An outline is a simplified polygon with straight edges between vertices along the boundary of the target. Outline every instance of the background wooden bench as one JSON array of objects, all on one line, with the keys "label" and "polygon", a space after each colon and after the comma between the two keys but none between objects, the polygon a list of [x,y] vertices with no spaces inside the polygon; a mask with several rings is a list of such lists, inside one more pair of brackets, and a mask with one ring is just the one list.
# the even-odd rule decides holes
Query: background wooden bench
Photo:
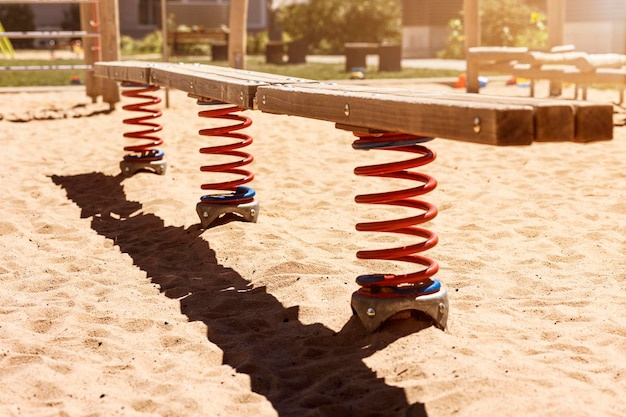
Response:
[{"label": "background wooden bench", "polygon": [[357,68],[367,69],[367,55],[378,55],[379,60],[378,69],[380,72],[387,71],[402,71],[401,56],[401,44],[384,43],[348,42],[344,44],[344,52],[346,60],[345,65],[345,71],[350,72]]},{"label": "background wooden bench", "polygon": [[227,60],[227,50],[229,27],[229,2],[189,2],[167,1],[166,8],[168,15],[168,44],[172,46],[173,55],[185,53],[185,47],[196,45],[209,45],[214,60]]},{"label": "background wooden bench", "polygon": [[197,45],[208,45],[211,50],[211,58],[214,60],[227,60],[227,51],[229,35],[228,31],[223,28],[211,28],[198,31],[187,32],[181,31],[172,31],[168,32],[168,44],[172,45],[172,52],[174,55],[186,53],[186,47]]},{"label": "background wooden bench", "polygon": [[619,103],[624,103],[624,89],[626,85],[626,55],[616,54],[590,54],[575,50],[574,45],[564,45],[551,48],[549,51],[532,51],[527,48],[493,47],[478,47],[470,48],[467,55],[466,92],[478,93],[479,87],[478,76],[481,71],[507,73],[519,78],[525,78],[530,80],[530,96],[534,98],[536,80],[549,80],[551,84],[550,94],[554,96],[561,94],[561,83],[566,82],[577,84],[575,99],[578,98],[578,88],[582,90],[582,100],[587,98],[587,87],[592,84],[617,84],[619,91]]}]

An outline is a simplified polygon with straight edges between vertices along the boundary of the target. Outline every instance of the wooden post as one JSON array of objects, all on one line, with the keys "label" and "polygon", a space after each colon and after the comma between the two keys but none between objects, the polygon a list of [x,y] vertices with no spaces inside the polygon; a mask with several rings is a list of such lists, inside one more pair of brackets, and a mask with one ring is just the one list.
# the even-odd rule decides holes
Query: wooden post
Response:
[{"label": "wooden post", "polygon": [[244,69],[245,67],[246,42],[247,32],[247,22],[248,0],[231,0],[230,4],[229,23],[230,35],[229,33],[228,48],[229,66],[233,68]]},{"label": "wooden post", "polygon": [[464,27],[465,41],[466,67],[466,92],[478,93],[479,89],[478,72],[478,63],[473,61],[471,63],[468,59],[468,51],[470,47],[480,46],[481,29],[480,20],[480,0],[464,0]]},{"label": "wooden post", "polygon": [[[552,48],[556,46],[563,45],[564,41],[563,31],[564,33],[565,9],[565,0],[547,0],[547,15],[548,37],[548,47]],[[562,92],[562,83],[557,81],[550,81],[550,96],[559,96]]]},{"label": "wooden post", "polygon": [[[120,32],[118,0],[100,0],[100,7],[101,59],[104,61],[116,61],[120,60]],[[120,93],[118,83],[110,80],[103,80],[101,84],[103,101],[108,103],[113,110],[115,103],[120,102]]]},{"label": "wooden post", "polygon": [[[98,4],[92,3],[79,3],[80,10],[81,30],[91,32],[100,31],[100,23],[98,17]],[[96,62],[101,60],[100,55],[101,47],[99,38],[88,37],[82,39],[84,55],[84,63],[87,65],[92,65]],[[93,73],[88,71],[85,78],[86,95],[91,98],[94,104],[101,93],[102,80],[94,76]]]},{"label": "wooden post", "polygon": [[[84,61],[88,66],[100,61],[118,61],[120,57],[120,46],[118,0],[100,0],[96,3],[80,3],[80,10],[81,30],[89,32],[97,32],[101,35],[97,38],[91,37],[83,39]],[[93,72],[87,72],[85,82],[87,96],[91,97],[93,102],[97,101],[98,96],[102,95],[103,101],[109,103],[110,107],[114,109],[114,104],[120,101],[120,94],[117,81],[105,80],[94,76]]]},{"label": "wooden post", "polygon": [[[169,24],[167,10],[166,0],[161,0],[161,13],[162,49],[162,60],[165,62],[169,62]],[[169,88],[165,87],[165,104],[166,108],[169,108]]]}]

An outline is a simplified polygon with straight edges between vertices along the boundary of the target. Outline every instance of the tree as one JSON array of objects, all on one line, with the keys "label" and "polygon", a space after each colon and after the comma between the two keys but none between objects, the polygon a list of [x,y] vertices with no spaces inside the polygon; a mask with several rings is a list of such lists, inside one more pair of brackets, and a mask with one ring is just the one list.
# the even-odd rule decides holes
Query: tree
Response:
[{"label": "tree", "polygon": [[401,36],[400,19],[400,8],[397,0],[311,0],[307,3],[293,4],[279,8],[277,12],[277,19],[283,29],[291,39],[303,39],[308,43],[310,51],[314,53],[341,53],[345,42],[370,42],[399,41]]}]

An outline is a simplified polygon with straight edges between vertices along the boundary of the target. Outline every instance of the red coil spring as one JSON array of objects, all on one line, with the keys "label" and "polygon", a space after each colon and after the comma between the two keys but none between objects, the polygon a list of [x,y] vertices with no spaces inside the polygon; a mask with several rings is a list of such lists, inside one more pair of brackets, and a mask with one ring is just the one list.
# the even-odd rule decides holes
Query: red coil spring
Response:
[{"label": "red coil spring", "polygon": [[218,172],[236,175],[240,177],[234,180],[223,182],[205,183],[200,187],[204,190],[230,191],[226,194],[216,194],[201,196],[201,202],[208,204],[241,204],[250,202],[254,200],[254,189],[242,185],[254,180],[253,172],[239,168],[249,164],[254,160],[251,154],[238,150],[252,144],[253,139],[248,135],[238,131],[251,125],[253,121],[249,117],[234,113],[244,110],[238,106],[216,107],[225,103],[213,101],[205,102],[199,101],[198,104],[216,106],[209,110],[199,111],[198,116],[206,118],[214,118],[235,121],[240,123],[221,127],[201,129],[198,133],[203,136],[220,137],[238,140],[232,143],[200,148],[201,154],[223,155],[240,158],[235,161],[221,164],[201,166],[200,170],[204,172]]},{"label": "red coil spring", "polygon": [[132,83],[123,83],[122,86],[131,88],[122,92],[122,96],[146,100],[136,103],[123,106],[123,110],[146,113],[146,115],[138,117],[123,120],[124,124],[136,125],[144,128],[143,130],[123,133],[125,138],[135,139],[144,141],[144,143],[131,146],[124,147],[125,151],[135,153],[123,156],[125,161],[155,161],[163,159],[164,153],[155,148],[163,143],[163,140],[154,134],[162,130],[162,125],[151,121],[162,116],[162,111],[148,108],[148,106],[160,104],[161,99],[153,95],[145,94],[158,90],[158,86],[147,85]]},{"label": "red coil spring", "polygon": [[437,184],[435,179],[427,175],[409,170],[432,162],[436,157],[435,153],[426,147],[418,144],[432,140],[432,138],[404,134],[392,133],[374,135],[355,133],[358,138],[353,144],[354,149],[380,149],[420,154],[420,157],[404,161],[359,167],[354,170],[355,175],[410,180],[422,183],[418,186],[406,189],[382,193],[358,195],[355,199],[356,203],[379,204],[412,208],[424,211],[420,214],[406,218],[356,224],[358,231],[396,233],[416,236],[425,239],[419,243],[407,246],[385,249],[359,251],[356,256],[361,259],[392,260],[422,265],[426,268],[417,272],[400,275],[388,274],[375,274],[358,276],[357,283],[362,287],[357,292],[372,297],[401,297],[430,294],[438,291],[441,286],[439,282],[430,278],[438,271],[438,264],[433,260],[418,254],[435,246],[438,241],[437,235],[433,232],[417,226],[434,219],[438,212],[434,205],[415,198],[433,190]]}]

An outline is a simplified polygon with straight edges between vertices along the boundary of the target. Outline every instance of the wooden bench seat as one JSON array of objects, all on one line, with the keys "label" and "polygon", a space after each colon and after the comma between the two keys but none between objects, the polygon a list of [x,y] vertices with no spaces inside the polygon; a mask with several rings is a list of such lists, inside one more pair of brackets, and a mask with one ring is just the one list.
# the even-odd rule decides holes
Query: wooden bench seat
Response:
[{"label": "wooden bench seat", "polygon": [[256,91],[259,86],[273,84],[293,84],[317,81],[266,73],[210,65],[180,64],[156,62],[130,61],[99,63],[95,64],[95,72],[97,76],[116,80],[150,84],[178,89],[194,96],[217,100],[237,105],[244,109],[251,109],[256,108]]},{"label": "wooden bench seat", "polygon": [[209,98],[237,105],[246,109],[257,109],[265,112],[305,117],[335,122],[338,127],[408,133],[495,145],[527,145],[536,140],[565,140],[581,142],[612,139],[612,105],[575,101],[565,101],[469,94],[426,92],[325,83],[311,80],[216,66],[187,64],[155,63],[124,61],[95,63],[96,75],[116,80],[151,84],[179,89],[195,97]]}]

